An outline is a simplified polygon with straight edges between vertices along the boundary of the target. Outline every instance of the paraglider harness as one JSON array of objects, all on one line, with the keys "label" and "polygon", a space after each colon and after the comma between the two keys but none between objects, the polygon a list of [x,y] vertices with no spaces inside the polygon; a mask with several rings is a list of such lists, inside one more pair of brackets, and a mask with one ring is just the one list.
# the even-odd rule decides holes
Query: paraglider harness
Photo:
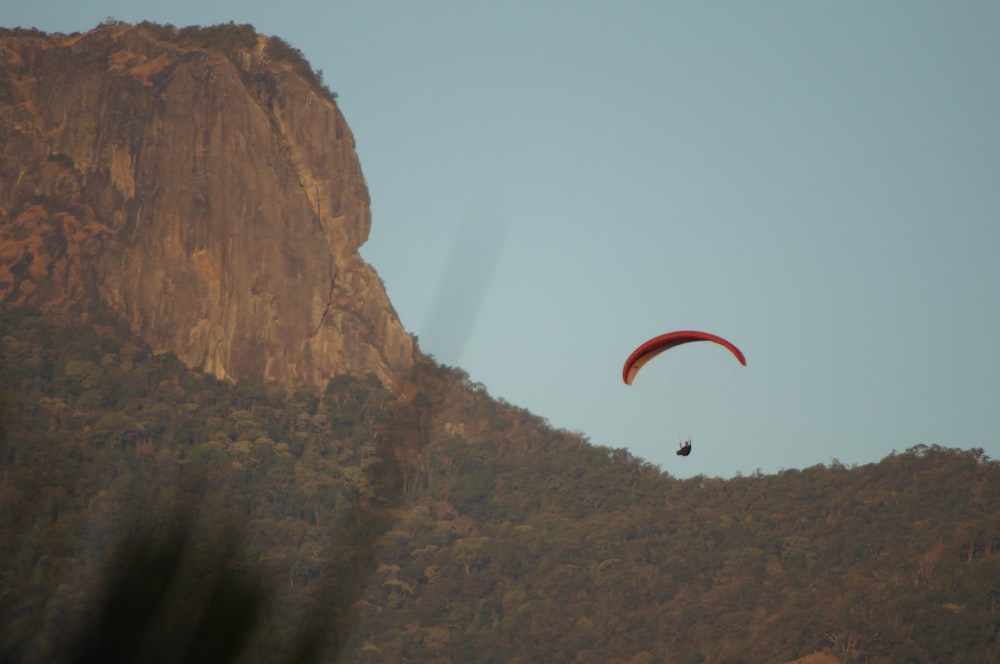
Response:
[{"label": "paraglider harness", "polygon": [[690,439],[681,445],[679,450],[675,453],[680,456],[688,456],[691,452],[692,445]]}]

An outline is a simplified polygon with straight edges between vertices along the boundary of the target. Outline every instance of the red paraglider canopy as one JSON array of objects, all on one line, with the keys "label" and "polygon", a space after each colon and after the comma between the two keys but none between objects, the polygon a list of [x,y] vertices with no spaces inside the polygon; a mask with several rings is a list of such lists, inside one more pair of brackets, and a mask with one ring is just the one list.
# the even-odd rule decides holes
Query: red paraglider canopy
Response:
[{"label": "red paraglider canopy", "polygon": [[687,330],[667,333],[653,338],[639,346],[629,357],[625,363],[623,370],[623,380],[629,386],[641,367],[661,353],[676,346],[686,343],[698,341],[710,341],[728,348],[742,365],[746,366],[746,360],[742,352],[734,345],[721,337],[705,332]]}]

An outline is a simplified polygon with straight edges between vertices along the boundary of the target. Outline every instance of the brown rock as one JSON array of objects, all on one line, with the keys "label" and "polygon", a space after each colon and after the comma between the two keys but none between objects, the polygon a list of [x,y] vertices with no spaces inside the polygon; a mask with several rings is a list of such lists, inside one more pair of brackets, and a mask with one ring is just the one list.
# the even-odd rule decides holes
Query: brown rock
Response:
[{"label": "brown rock", "polygon": [[370,232],[370,201],[350,131],[329,92],[303,74],[300,62],[269,57],[271,41],[246,26],[218,27],[222,47],[201,47],[184,32],[155,26],[106,25],[82,35],[66,36],[24,31],[0,31],[0,299],[81,315],[96,306],[107,306],[157,351],[173,350],[182,361],[225,379],[264,378],[290,386],[302,382],[319,390],[336,373],[375,374],[390,386],[396,385],[413,363],[413,342],[399,322],[377,274],[357,253]]}]

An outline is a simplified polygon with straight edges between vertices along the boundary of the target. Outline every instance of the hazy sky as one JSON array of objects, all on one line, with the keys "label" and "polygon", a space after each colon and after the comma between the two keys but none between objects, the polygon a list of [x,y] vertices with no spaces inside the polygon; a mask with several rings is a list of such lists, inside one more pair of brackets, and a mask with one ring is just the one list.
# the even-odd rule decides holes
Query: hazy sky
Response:
[{"label": "hazy sky", "polygon": [[[440,362],[461,367],[493,394],[607,447],[625,447],[678,477],[776,471],[832,462],[867,463],[918,444],[981,448],[1000,458],[1000,2],[983,2],[574,2],[518,1],[192,2],[33,0],[0,7],[0,24],[63,32],[86,31],[107,18],[189,25],[236,21],[298,46],[335,92],[352,130],[373,201],[373,229],[362,255],[378,270],[403,323]],[[646,366],[630,388],[621,382],[621,365],[636,344],[674,329],[701,329],[725,336],[744,350],[748,367],[711,343],[679,347]],[[691,436],[695,452],[685,459],[673,455],[679,440]]]}]

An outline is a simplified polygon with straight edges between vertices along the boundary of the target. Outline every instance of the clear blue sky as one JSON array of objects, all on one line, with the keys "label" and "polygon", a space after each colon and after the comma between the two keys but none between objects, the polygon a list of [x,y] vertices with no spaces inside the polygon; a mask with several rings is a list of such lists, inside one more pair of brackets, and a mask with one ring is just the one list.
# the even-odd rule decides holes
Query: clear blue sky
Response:
[{"label": "clear blue sky", "polygon": [[[494,395],[545,417],[556,427],[583,432],[594,444],[626,448],[679,477],[777,471],[828,462],[867,463],[918,444],[984,448],[995,459],[1000,451],[1000,2],[512,2],[455,1],[191,2],[36,0],[0,8],[0,25],[83,32],[107,18],[159,21],[181,26],[236,21],[292,42],[326,78],[353,130],[373,201],[373,230],[361,253],[378,271],[405,326],[443,363],[460,366]],[[621,364],[635,345],[663,331],[698,328],[726,336],[747,354],[745,369],[722,349],[705,343],[678,348],[647,366],[630,388],[620,381]],[[685,460],[672,454],[680,439],[691,436],[696,450]]]}]

